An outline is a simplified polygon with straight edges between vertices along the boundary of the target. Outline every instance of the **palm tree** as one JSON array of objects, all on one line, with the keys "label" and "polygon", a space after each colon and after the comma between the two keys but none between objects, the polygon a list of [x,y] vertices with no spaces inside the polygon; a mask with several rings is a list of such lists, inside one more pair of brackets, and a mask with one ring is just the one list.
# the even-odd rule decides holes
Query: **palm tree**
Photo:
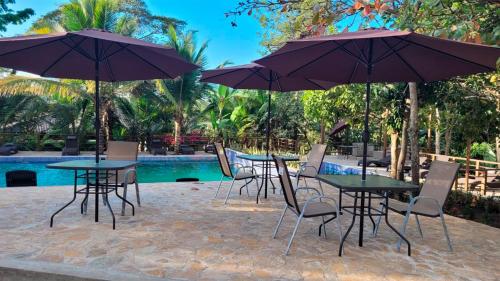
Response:
[{"label": "palm tree", "polygon": [[205,51],[207,47],[207,42],[205,42],[198,48],[194,31],[189,31],[184,34],[179,34],[172,25],[167,34],[167,45],[175,49],[183,58],[192,63],[197,64],[201,68],[181,76],[173,80],[156,80],[157,91],[172,103],[176,109],[174,116],[174,128],[175,150],[177,153],[179,149],[181,135],[184,129],[185,121],[184,115],[188,113],[192,110],[195,100],[200,97],[209,90],[209,85],[199,82],[201,71],[206,66],[206,58]]},{"label": "palm tree", "polygon": [[[34,23],[29,32],[38,34],[62,31],[76,31],[88,28],[101,29],[124,35],[147,39],[154,41],[171,26],[179,27],[183,26],[185,22],[170,18],[152,15],[148,10],[143,0],[72,0],[68,3],[62,4],[55,10],[48,13]],[[8,93],[20,87],[34,94],[49,96],[58,93],[63,95],[68,93],[75,94],[75,84],[79,84],[80,89],[76,94],[94,93],[94,81],[79,82],[64,80],[59,81],[40,79],[11,78],[6,81],[0,82],[0,90]],[[103,152],[110,137],[109,114],[114,108],[113,103],[119,95],[117,91],[123,83],[101,83],[100,119],[101,129],[100,151]],[[139,86],[141,82],[133,84]]]}]

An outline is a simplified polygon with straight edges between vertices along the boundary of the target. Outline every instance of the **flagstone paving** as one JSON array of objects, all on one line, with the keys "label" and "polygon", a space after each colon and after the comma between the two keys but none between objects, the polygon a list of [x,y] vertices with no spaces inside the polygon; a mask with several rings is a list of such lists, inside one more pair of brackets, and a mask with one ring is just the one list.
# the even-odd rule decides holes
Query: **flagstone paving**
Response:
[{"label": "flagstone paving", "polygon": [[[383,224],[377,238],[369,237],[370,221],[366,225],[365,245],[362,249],[357,246],[357,228],[353,229],[342,258],[337,256],[339,242],[335,224],[328,225],[328,239],[317,237],[318,220],[305,220],[299,230],[289,256],[282,256],[296,219],[291,214],[287,215],[276,240],[271,236],[283,205],[281,195],[272,195],[270,199],[256,206],[254,197],[240,196],[235,192],[226,206],[221,199],[212,199],[217,183],[162,183],[141,185],[142,207],[137,208],[136,215],[117,216],[117,229],[112,231],[110,215],[102,206],[100,223],[93,223],[93,208],[84,216],[80,215],[78,203],[69,207],[56,217],[54,228],[49,228],[49,216],[71,198],[72,188],[66,187],[23,188],[0,189],[0,259],[76,266],[84,270],[97,269],[179,280],[415,280],[500,280],[500,272],[497,268],[500,257],[499,229],[453,217],[446,217],[455,252],[449,253],[438,220],[421,218],[425,239],[420,238],[412,220],[407,234],[413,243],[413,255],[409,258],[402,249],[401,254],[395,250],[396,236]],[[112,196],[111,203],[117,214],[120,206],[119,201]],[[393,214],[390,219],[399,227],[402,217]],[[350,217],[342,215],[342,224],[345,230],[350,221]],[[327,194],[335,196],[335,189],[325,188]],[[227,191],[228,183],[224,183],[223,194]]]}]

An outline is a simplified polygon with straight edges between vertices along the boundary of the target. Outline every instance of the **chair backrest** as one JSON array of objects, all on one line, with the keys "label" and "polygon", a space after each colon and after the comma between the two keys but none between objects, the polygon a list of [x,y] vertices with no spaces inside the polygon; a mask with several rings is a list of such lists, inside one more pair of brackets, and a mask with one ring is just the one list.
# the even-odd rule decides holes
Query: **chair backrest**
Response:
[{"label": "chair backrest", "polygon": [[159,139],[153,139],[151,142],[151,148],[162,148],[162,141]]},{"label": "chair backrest", "polygon": [[75,148],[73,147],[78,147],[78,137],[74,135],[67,135],[65,141],[65,146],[68,147]]},{"label": "chair backrest", "polygon": [[229,161],[226,154],[225,150],[221,143],[215,143],[216,152],[217,156],[223,175],[227,177],[233,177],[232,171],[230,167]]},{"label": "chair backrest", "polygon": [[[136,161],[138,156],[138,142],[114,141],[109,141],[108,143],[107,152],[106,150],[107,155],[106,160],[110,160]],[[118,171],[118,179],[119,183],[123,183],[123,178],[125,174],[125,171]],[[128,179],[128,183],[134,183],[136,179],[136,174],[131,174]]]},{"label": "chair backrest", "polygon": [[16,187],[33,186],[37,186],[37,176],[35,171],[25,170],[12,170],[14,171],[9,171],[5,173],[6,179],[6,186],[9,187]]},{"label": "chair backrest", "polygon": [[295,196],[295,192],[291,181],[286,163],[282,158],[274,155],[272,155],[276,165],[276,167],[282,188],[285,201],[289,207],[295,209],[298,215],[300,212],[300,208],[298,204]]},{"label": "chair backrest", "polygon": [[307,162],[307,166],[311,166],[315,168],[316,169],[315,173],[319,173],[326,151],[327,145],[325,144],[314,144],[312,147],[311,151],[309,152]]},{"label": "chair backrest", "polygon": [[438,161],[433,161],[429,170],[429,172],[423,185],[419,195],[435,198],[439,203],[442,208],[454,183],[458,173],[460,167],[459,163],[448,162]]},{"label": "chair backrest", "polygon": [[109,141],[106,153],[107,155],[106,160],[119,160],[136,161],[138,154],[138,142],[114,141]]}]

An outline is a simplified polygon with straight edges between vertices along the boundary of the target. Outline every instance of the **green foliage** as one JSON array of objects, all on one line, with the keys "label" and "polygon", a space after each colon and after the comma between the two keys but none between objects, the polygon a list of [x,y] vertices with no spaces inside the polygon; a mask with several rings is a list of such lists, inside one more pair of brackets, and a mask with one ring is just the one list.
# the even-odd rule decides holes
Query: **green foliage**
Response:
[{"label": "green foliage", "polygon": [[34,11],[32,9],[28,8],[18,11],[14,11],[7,6],[13,4],[14,4],[16,0],[0,0],[0,31],[6,32],[6,25],[13,24],[17,25],[24,22],[32,16],[34,15]]},{"label": "green foliage", "polygon": [[[471,145],[471,158],[476,159],[480,159],[488,161],[496,161],[496,156],[490,144],[485,142],[479,143],[476,142]],[[465,154],[465,150],[463,154],[464,156]]]}]

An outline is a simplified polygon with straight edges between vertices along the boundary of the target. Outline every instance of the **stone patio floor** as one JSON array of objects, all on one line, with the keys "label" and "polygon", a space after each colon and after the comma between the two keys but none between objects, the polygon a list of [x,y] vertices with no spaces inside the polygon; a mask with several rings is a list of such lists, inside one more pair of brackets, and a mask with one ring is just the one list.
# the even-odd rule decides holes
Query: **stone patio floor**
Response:
[{"label": "stone patio floor", "polygon": [[[377,238],[370,238],[371,223],[367,222],[364,248],[357,247],[357,226],[346,243],[343,257],[337,257],[339,243],[335,224],[328,225],[328,239],[317,237],[318,220],[305,220],[299,230],[289,256],[283,255],[296,218],[288,213],[276,240],[271,236],[283,205],[282,197],[278,193],[256,206],[254,197],[238,196],[236,190],[226,206],[221,199],[212,199],[217,182],[195,184],[189,183],[141,184],[142,207],[137,208],[136,215],[117,216],[117,229],[112,231],[111,218],[106,208],[101,207],[101,222],[93,222],[93,207],[87,215],[80,215],[78,204],[74,204],[56,216],[54,228],[49,228],[49,216],[72,197],[72,187],[16,188],[0,188],[0,260],[22,264],[37,262],[58,266],[73,266],[82,272],[102,270],[175,280],[414,280],[500,280],[500,272],[497,267],[500,259],[500,230],[484,225],[450,216],[446,217],[455,252],[448,252],[439,221],[435,219],[421,218],[425,239],[419,238],[413,218],[409,223],[408,236],[413,243],[412,256],[408,257],[405,251],[397,252],[395,248],[397,238],[384,223]],[[390,219],[396,227],[401,224],[402,216],[392,214]],[[113,195],[110,203],[118,214],[120,202]],[[342,224],[345,230],[350,222],[349,215],[342,215]],[[336,189],[325,187],[327,195],[335,196]],[[223,196],[227,191],[229,183],[224,183]],[[255,195],[255,186],[250,191]]]}]

